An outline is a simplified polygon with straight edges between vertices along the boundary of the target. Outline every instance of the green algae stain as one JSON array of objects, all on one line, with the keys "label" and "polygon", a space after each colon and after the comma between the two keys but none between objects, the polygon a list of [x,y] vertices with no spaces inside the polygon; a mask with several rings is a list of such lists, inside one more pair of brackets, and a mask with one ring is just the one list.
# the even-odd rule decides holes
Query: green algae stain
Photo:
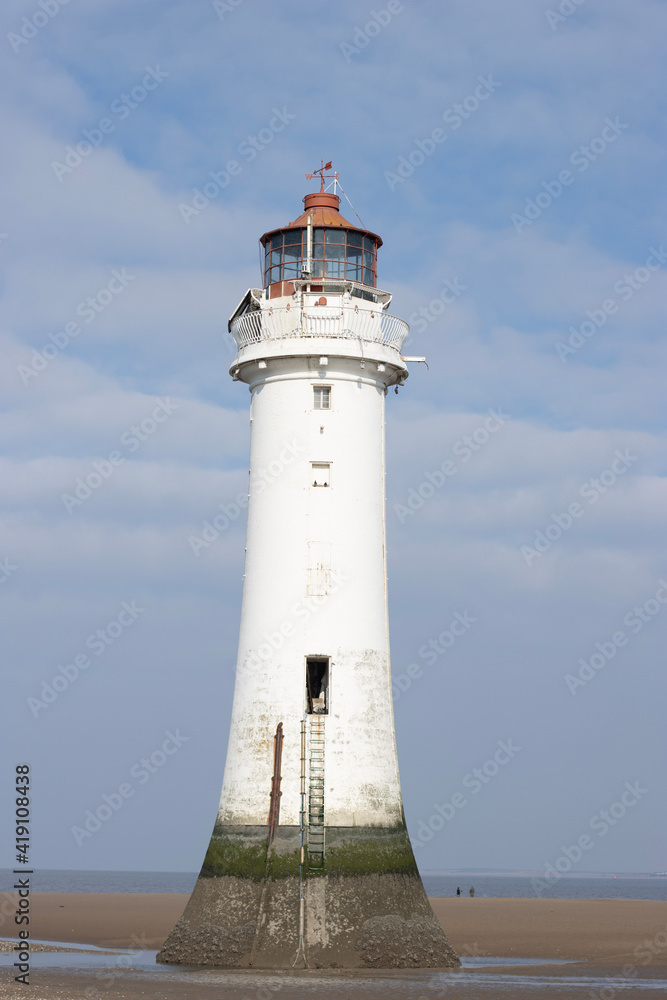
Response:
[{"label": "green algae stain", "polygon": [[[304,878],[315,878],[322,875],[349,876],[380,874],[394,874],[418,876],[418,871],[406,829],[379,830],[371,828],[342,831],[336,828],[327,828],[326,835],[327,846],[324,858],[319,855],[307,855],[303,870]],[[277,880],[299,876],[300,850],[278,852],[269,849],[268,836],[264,838],[236,836],[214,831],[200,874],[203,879],[230,876],[261,882],[267,878]]]},{"label": "green algae stain", "polygon": [[319,868],[309,868],[308,876],[327,875],[343,875],[396,874],[419,875],[412,850],[407,835],[373,837],[373,835],[357,839],[344,841],[329,846],[326,850],[323,866]]},{"label": "green algae stain", "polygon": [[217,837],[214,835],[211,840],[200,873],[200,877],[207,878],[212,878],[224,876],[232,876],[260,881],[266,877],[267,861],[268,839],[250,844],[241,840],[234,842],[230,839]]},{"label": "green algae stain", "polygon": [[300,856],[300,851],[297,850],[289,854],[279,854],[271,853],[269,856],[266,869],[266,874],[270,877],[276,879],[299,876]]}]

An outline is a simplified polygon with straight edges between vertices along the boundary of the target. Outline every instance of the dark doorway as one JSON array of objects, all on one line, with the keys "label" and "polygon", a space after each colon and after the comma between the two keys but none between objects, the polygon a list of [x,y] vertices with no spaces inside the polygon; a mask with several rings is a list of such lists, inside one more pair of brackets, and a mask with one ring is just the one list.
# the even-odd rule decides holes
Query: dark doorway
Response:
[{"label": "dark doorway", "polygon": [[329,701],[329,657],[306,657],[306,689],[308,710],[308,714],[327,714]]}]

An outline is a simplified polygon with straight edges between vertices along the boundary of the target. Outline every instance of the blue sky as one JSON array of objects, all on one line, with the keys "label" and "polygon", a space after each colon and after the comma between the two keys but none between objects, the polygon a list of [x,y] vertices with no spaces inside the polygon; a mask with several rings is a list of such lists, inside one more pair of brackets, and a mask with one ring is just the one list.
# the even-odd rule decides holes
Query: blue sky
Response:
[{"label": "blue sky", "polygon": [[[397,736],[406,814],[421,867],[543,868],[586,833],[594,843],[578,865],[583,870],[664,871],[664,659],[667,601],[664,373],[667,246],[664,217],[665,6],[652,0],[586,0],[578,5],[515,0],[377,5],[155,0],[7,2],[2,13],[3,147],[0,255],[1,447],[0,590],[4,622],[3,658],[11,692],[5,772],[24,759],[33,767],[35,866],[197,870],[207,846],[221,783],[231,702],[243,567],[243,514],[197,557],[187,539],[243,491],[247,478],[248,394],[230,379],[226,321],[248,286],[259,284],[257,238],[300,215],[309,171],[331,158],[364,225],[383,236],[378,283],[395,294],[390,311],[413,323],[409,352],[429,359],[387,403],[390,608]],[[78,843],[71,831],[125,783],[132,792],[94,834]],[[29,707],[64,665],[90,660],[47,707]],[[222,183],[196,215],[182,210],[222,170]],[[100,483],[78,504],[62,500],[95,470]],[[11,816],[4,810],[0,838],[10,867]],[[499,740],[520,748],[494,769]],[[100,628],[107,637],[99,654],[86,641]],[[604,834],[596,817],[620,801]],[[457,792],[466,800],[445,821],[446,805]],[[139,762],[156,752],[160,765],[146,773]],[[463,617],[467,625],[452,643],[449,626]]]}]

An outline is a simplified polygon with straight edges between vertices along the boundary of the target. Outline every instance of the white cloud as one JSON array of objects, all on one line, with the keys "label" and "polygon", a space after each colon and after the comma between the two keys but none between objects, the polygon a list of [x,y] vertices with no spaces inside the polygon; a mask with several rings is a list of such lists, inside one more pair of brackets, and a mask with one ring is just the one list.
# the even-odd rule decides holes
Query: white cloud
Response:
[{"label": "white cloud", "polygon": [[[410,353],[427,355],[431,371],[415,367],[404,391],[388,399],[390,595],[395,662],[409,662],[457,608],[479,615],[479,629],[401,705],[398,720],[404,785],[410,818],[430,814],[434,773],[444,787],[479,761],[510,724],[528,747],[508,782],[423,859],[426,866],[542,863],[581,815],[592,815],[590,783],[607,793],[623,768],[654,772],[655,758],[643,733],[659,712],[662,653],[658,620],[573,709],[562,674],[666,573],[662,523],[665,500],[663,306],[666,276],[660,269],[564,364],[553,347],[613,292],[614,282],[643,263],[660,236],[662,122],[654,99],[664,78],[664,5],[589,0],[556,32],[530,0],[413,4],[348,65],[339,51],[363,16],[351,0],[327,9],[261,6],[247,1],[221,23],[210,3],[98,1],[62,13],[16,56],[7,48],[3,80],[15,110],[3,113],[5,205],[0,246],[2,512],[0,548],[19,568],[0,587],[9,612],[5,654],[33,682],[41,681],[122,600],[138,594],[152,608],[142,630],[62,706],[58,732],[104,733],[69,810],[84,809],[116,772],[115,729],[173,724],[174,691],[185,718],[212,727],[192,757],[212,787],[221,772],[243,569],[243,517],[196,559],[187,537],[247,486],[248,393],[229,379],[226,319],[247,287],[258,282],[257,238],[300,213],[306,173],[331,156],[362,219],[384,237],[379,283],[396,293],[391,311],[406,318],[438,297],[445,277],[469,287],[410,343]],[[159,64],[170,77],[61,183],[50,167],[149,66]],[[638,462],[530,568],[519,551],[578,495],[582,484],[608,467],[616,449],[636,449]],[[489,72],[502,85],[393,195],[384,174]],[[509,219],[595,135],[608,115],[631,127],[519,236]],[[199,216],[186,225],[177,209],[263,125],[277,105],[297,117]],[[512,417],[417,513],[400,523],[391,510],[486,417],[492,407]],[[60,498],[168,395],[179,407],[70,515]],[[17,372],[120,267],[136,277],[26,386]],[[662,866],[646,826],[623,830],[599,867]],[[51,784],[82,759],[77,736],[54,755],[50,722],[29,734]],[[148,837],[172,819],[176,771],[170,793],[139,814]],[[192,821],[203,844],[211,818],[207,802]],[[62,838],[50,864],[77,864]],[[12,31],[25,10],[14,5],[3,17]],[[48,815],[67,827],[63,805],[52,800]],[[128,863],[108,843],[97,859]],[[198,847],[176,865],[199,864]]]}]

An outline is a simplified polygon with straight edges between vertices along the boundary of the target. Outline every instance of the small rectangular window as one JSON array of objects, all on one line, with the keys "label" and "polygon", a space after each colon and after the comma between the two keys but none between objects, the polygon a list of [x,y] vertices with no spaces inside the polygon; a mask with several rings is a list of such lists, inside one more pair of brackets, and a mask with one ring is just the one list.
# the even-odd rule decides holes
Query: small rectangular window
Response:
[{"label": "small rectangular window", "polygon": [[311,482],[313,486],[318,486],[327,487],[331,485],[331,467],[330,463],[311,463]]},{"label": "small rectangular window", "polygon": [[330,409],[331,389],[329,386],[313,386],[314,396],[314,401],[313,403],[314,409]]}]

